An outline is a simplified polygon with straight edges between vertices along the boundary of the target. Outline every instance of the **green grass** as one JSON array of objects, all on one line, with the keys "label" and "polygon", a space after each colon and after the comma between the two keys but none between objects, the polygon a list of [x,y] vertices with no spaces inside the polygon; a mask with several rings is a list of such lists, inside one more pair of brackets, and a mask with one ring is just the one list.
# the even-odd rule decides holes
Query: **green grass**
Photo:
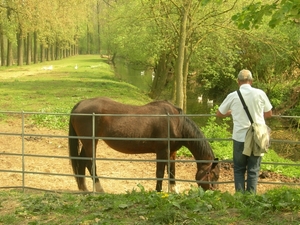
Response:
[{"label": "green grass", "polygon": [[[141,90],[134,86],[119,80],[114,76],[114,72],[110,64],[105,60],[95,56],[79,56],[73,57],[59,61],[50,62],[37,65],[19,67],[15,67],[7,69],[0,67],[0,94],[3,98],[0,98],[1,111],[49,113],[69,113],[74,105],[81,100],[99,96],[108,96],[118,101],[130,104],[143,104],[152,100],[145,94],[141,94]],[[34,124],[43,125],[47,124],[48,128],[59,129],[67,129],[68,118],[62,116],[58,117],[54,115],[36,114],[32,116]],[[44,66],[49,64],[53,65],[53,70],[51,71],[40,69]],[[0,114],[0,118],[7,118],[7,114]],[[73,69],[77,63],[78,69]]]},{"label": "green grass", "polygon": [[[123,102],[129,102],[137,104],[141,104],[150,100],[146,95],[141,95],[138,88],[127,83],[121,82],[114,77],[112,68],[105,60],[99,59],[95,60],[95,56],[79,56],[59,61],[55,61],[52,71],[37,70],[36,65],[18,68],[18,66],[8,70],[0,70],[0,93],[2,97],[0,101],[2,111],[30,111],[35,112],[45,111],[52,112],[58,109],[63,112],[69,112],[74,104],[83,99],[99,96],[107,96]],[[80,67],[76,70],[71,66],[76,64]],[[99,67],[91,68],[92,65],[99,65]],[[25,73],[20,73],[21,69]],[[42,68],[41,64],[38,68]],[[32,69],[32,73],[28,72]]]},{"label": "green grass", "polygon": [[[300,190],[284,187],[272,190],[260,195],[246,195],[215,192],[209,191],[205,192],[200,189],[191,189],[188,193],[176,194],[146,192],[143,187],[139,185],[140,190],[129,192],[125,194],[78,195],[74,194],[41,193],[26,191],[0,190],[0,224],[142,224],[248,224],[300,224]],[[152,100],[137,88],[116,78],[110,65],[98,56],[77,56],[63,60],[28,66],[7,68],[0,66],[0,101],[1,111],[30,112],[40,112],[28,115],[31,122],[39,126],[46,126],[52,129],[67,129],[68,117],[42,113],[69,113],[74,105],[82,99],[99,96],[107,96],[124,103],[142,105]],[[203,130],[206,136],[210,138],[227,138],[231,136],[225,124],[216,123],[215,118],[211,117]],[[231,142],[221,142],[215,141],[211,143],[216,154],[221,159],[231,159],[232,151]],[[287,162],[272,151],[263,158],[271,162]],[[0,119],[1,123],[14,118],[10,113],[0,113]],[[292,169],[275,166],[274,170],[283,173],[295,174]],[[45,71],[40,68],[53,64],[53,71]],[[80,67],[77,71],[73,68],[76,64]],[[185,149],[181,149],[180,154],[186,154]]]},{"label": "green grass", "polygon": [[291,189],[284,187],[270,191],[262,195],[240,194],[239,193],[232,195],[228,193],[222,193],[218,191],[208,191],[204,192],[202,189],[194,188],[185,193],[179,194],[174,194],[151,192],[146,192],[140,185],[140,190],[116,195],[109,194],[91,195],[86,195],[47,193],[35,193],[29,192],[26,194],[16,191],[12,191],[0,192],[1,203],[0,204],[0,224],[110,224],[196,224],[248,224],[299,224],[300,220],[300,192],[295,189]]}]

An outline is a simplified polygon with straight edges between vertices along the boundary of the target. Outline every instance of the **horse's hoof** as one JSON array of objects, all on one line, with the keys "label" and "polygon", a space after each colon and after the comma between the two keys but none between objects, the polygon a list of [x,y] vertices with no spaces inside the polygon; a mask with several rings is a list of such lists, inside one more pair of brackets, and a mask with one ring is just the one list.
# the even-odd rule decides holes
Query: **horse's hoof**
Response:
[{"label": "horse's hoof", "polygon": [[170,192],[174,193],[179,194],[179,188],[175,185],[170,185]]},{"label": "horse's hoof", "polygon": [[101,193],[105,193],[103,188],[99,189],[96,188],[96,192]]},{"label": "horse's hoof", "polygon": [[95,185],[96,192],[103,193],[105,193],[104,190],[101,185],[100,182],[96,182]]}]

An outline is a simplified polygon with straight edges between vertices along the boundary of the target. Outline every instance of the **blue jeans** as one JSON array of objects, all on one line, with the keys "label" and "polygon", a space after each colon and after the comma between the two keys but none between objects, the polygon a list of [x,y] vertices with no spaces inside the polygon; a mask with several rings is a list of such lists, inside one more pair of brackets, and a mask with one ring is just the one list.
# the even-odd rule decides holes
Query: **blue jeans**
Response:
[{"label": "blue jeans", "polygon": [[[262,158],[261,156],[255,156],[252,154],[251,156],[247,156],[242,154],[244,147],[244,142],[240,142],[233,140],[233,153],[234,173],[234,177],[235,189],[237,193],[239,191],[244,193],[246,189],[246,191],[253,193],[256,193],[257,187],[258,178],[260,170],[260,166]],[[245,174],[247,170],[247,186],[245,190],[245,175]]]}]

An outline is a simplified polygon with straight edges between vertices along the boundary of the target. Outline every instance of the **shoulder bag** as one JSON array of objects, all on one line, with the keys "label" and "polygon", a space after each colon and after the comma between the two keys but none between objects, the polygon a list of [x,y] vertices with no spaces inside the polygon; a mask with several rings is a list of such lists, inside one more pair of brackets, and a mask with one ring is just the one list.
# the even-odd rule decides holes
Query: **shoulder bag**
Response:
[{"label": "shoulder bag", "polygon": [[254,141],[257,146],[253,146],[255,148],[251,150],[253,151],[254,155],[261,155],[261,153],[266,153],[270,145],[270,133],[271,129],[265,124],[262,124],[254,123],[248,108],[244,100],[240,91],[241,90],[237,90],[238,95],[243,105],[243,107],[251,123],[251,125],[248,131],[247,131],[246,139],[245,144],[247,146],[252,146],[251,144],[247,143],[246,142],[250,140],[248,136],[251,129],[251,135],[252,139],[251,142],[254,138]]}]

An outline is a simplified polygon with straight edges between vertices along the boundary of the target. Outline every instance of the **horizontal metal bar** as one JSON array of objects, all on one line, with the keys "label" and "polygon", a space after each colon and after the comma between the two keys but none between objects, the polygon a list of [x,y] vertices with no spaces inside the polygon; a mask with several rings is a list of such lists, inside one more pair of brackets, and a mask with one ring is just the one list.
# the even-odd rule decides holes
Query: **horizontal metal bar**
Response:
[{"label": "horizontal metal bar", "polygon": [[[131,116],[138,117],[150,116],[159,117],[180,117],[184,116],[189,117],[206,117],[217,116],[214,114],[168,114],[170,115],[164,114],[98,114],[74,113],[61,113],[41,112],[35,112],[15,111],[0,111],[0,113],[5,114],[26,114],[30,115],[32,114],[49,115],[68,116],[72,115],[87,116],[94,116],[92,115],[99,116],[126,116],[133,117]],[[280,115],[272,115],[272,117],[277,118],[289,118],[300,119],[300,116],[288,116],[282,115],[278,114]]]}]

